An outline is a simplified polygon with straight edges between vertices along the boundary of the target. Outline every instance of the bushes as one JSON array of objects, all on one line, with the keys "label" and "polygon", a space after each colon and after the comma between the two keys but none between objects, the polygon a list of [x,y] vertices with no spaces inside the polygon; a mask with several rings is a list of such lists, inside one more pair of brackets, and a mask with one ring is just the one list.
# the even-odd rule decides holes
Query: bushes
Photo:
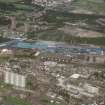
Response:
[{"label": "bushes", "polygon": [[25,100],[20,99],[15,97],[10,96],[8,97],[7,96],[3,97],[3,98],[6,104],[7,103],[9,105],[32,105],[30,103]]},{"label": "bushes", "polygon": [[35,39],[36,41],[36,39],[40,40],[44,40],[59,41],[65,41],[63,42],[78,44],[78,43],[83,44],[90,44],[101,45],[105,45],[105,37],[100,37],[92,38],[78,37],[69,35],[64,33],[60,31],[54,30],[49,30],[42,32],[37,32],[39,33],[35,32],[31,32],[27,33],[27,38],[30,39]]},{"label": "bushes", "polygon": [[10,41],[10,39],[6,38],[4,38],[0,36],[0,43],[7,42],[5,41]]}]

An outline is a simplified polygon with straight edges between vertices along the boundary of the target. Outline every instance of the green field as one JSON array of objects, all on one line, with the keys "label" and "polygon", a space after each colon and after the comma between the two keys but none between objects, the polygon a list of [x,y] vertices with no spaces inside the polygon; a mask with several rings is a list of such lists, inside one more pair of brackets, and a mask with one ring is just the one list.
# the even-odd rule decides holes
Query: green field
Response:
[{"label": "green field", "polygon": [[74,0],[73,5],[71,6],[75,7],[73,9],[78,11],[81,10],[90,11],[94,13],[103,14],[105,14],[105,2],[101,2],[102,0],[97,1],[95,0]]},{"label": "green field", "polygon": [[3,99],[5,102],[6,103],[9,105],[32,105],[30,103],[25,100],[22,100],[22,99],[11,96],[7,97],[9,96],[5,97],[7,96],[3,97]]}]

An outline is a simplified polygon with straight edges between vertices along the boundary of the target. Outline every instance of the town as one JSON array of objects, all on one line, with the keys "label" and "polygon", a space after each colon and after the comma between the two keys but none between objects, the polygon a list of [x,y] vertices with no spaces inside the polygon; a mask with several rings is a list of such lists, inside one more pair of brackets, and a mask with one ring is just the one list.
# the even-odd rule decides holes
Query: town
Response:
[{"label": "town", "polygon": [[0,105],[105,105],[105,0],[0,0]]},{"label": "town", "polygon": [[[69,45],[65,43],[61,42],[43,41],[36,41],[31,42],[24,40],[18,39],[14,39],[16,40],[9,41],[1,44],[0,53],[0,57],[1,61],[0,66],[0,77],[2,82],[1,89],[5,89],[5,92],[3,91],[4,92],[2,97],[6,97],[10,95],[16,96],[20,98],[21,99],[26,99],[33,105],[37,103],[40,105],[44,103],[51,103],[51,105],[70,105],[68,104],[75,105],[104,105],[105,103],[104,94],[105,96],[105,74],[104,68],[105,62],[105,52],[104,48],[100,48],[99,46],[89,45]],[[44,96],[43,98],[41,97]]]}]

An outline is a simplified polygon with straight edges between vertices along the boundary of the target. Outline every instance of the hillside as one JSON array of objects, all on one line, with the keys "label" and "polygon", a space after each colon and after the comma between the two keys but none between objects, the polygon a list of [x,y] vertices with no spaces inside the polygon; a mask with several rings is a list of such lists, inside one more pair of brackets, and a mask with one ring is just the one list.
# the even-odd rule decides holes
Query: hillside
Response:
[{"label": "hillside", "polygon": [[[99,44],[99,42],[98,38],[100,37],[100,45],[102,41],[103,43],[102,39],[104,39],[105,33],[105,17],[104,13],[105,7],[105,3],[103,0],[97,1],[99,0],[68,0],[64,1],[56,0],[55,1],[49,0],[47,4],[45,3],[40,2],[36,3],[34,0],[34,4],[31,0],[7,0],[9,1],[4,0],[0,0],[0,35],[3,37],[15,38],[18,37],[23,37],[34,39],[53,40],[58,41],[62,41],[71,42],[73,39],[73,42],[84,43],[96,43],[97,45],[97,40]],[[95,40],[95,42],[92,41]]]},{"label": "hillside", "polygon": [[103,0],[74,0],[77,2],[74,2],[72,6],[73,6],[73,12],[80,13],[88,13],[92,14],[92,13],[96,14],[100,14],[104,15],[105,13],[105,1]]}]

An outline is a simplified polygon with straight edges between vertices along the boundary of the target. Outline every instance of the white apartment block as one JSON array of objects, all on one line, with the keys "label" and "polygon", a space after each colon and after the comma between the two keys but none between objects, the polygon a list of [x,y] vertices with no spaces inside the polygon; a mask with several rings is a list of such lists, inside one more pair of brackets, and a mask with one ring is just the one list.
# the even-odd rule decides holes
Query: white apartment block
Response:
[{"label": "white apartment block", "polygon": [[6,72],[8,71],[4,72],[4,82],[8,84],[13,85],[17,87],[25,88],[26,84],[26,77],[22,75],[16,73],[10,72]]}]

